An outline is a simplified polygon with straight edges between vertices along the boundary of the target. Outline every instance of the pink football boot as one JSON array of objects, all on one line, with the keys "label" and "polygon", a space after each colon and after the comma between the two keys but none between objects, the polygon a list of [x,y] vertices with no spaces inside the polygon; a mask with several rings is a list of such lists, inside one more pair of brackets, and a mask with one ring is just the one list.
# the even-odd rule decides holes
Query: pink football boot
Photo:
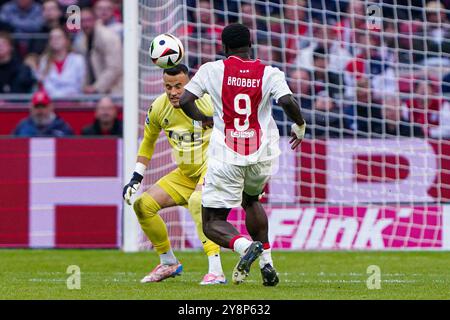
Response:
[{"label": "pink football boot", "polygon": [[158,282],[162,281],[165,279],[176,276],[181,275],[183,268],[180,262],[176,263],[178,264],[169,265],[165,265],[161,264],[157,265],[155,269],[154,269],[146,276],[140,281],[141,283]]}]

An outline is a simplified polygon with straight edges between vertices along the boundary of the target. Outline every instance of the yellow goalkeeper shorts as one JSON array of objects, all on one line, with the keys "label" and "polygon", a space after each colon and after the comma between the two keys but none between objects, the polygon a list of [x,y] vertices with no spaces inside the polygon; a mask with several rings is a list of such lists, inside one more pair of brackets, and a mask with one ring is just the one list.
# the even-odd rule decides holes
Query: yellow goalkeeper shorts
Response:
[{"label": "yellow goalkeeper shorts", "polygon": [[169,173],[158,180],[156,184],[169,194],[176,203],[181,206],[187,206],[187,204],[191,195],[195,190],[198,184],[202,184],[204,177],[206,173],[206,166],[199,178],[195,179],[185,176],[179,168],[175,169]]}]

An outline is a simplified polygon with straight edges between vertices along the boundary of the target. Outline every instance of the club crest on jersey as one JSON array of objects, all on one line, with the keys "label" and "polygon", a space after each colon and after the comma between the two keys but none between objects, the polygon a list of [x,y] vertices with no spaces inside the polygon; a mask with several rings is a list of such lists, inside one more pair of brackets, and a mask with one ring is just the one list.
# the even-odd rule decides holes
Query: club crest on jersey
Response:
[{"label": "club crest on jersey", "polygon": [[148,125],[150,124],[149,116],[148,114],[146,115],[145,124]]},{"label": "club crest on jersey", "polygon": [[164,126],[167,126],[169,124],[169,120],[168,119],[164,119],[163,122]]}]

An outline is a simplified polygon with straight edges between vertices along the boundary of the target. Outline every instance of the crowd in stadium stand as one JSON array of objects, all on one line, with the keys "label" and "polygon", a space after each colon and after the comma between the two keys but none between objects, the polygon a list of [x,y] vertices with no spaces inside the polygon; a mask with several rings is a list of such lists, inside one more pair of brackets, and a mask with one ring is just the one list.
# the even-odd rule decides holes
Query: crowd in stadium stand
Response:
[{"label": "crowd in stadium stand", "polygon": [[[221,27],[230,22],[242,22],[252,30],[255,56],[263,61],[283,69],[286,73],[292,89],[301,103],[308,125],[308,137],[383,137],[402,136],[413,137],[450,138],[450,105],[448,98],[450,91],[450,1],[402,0],[376,2],[383,19],[370,21],[366,12],[369,1],[354,0],[340,1],[273,0],[269,1],[232,1],[188,0],[191,4],[189,27],[183,32],[191,41],[188,48],[197,54],[191,55],[190,66],[196,69],[203,63],[222,57],[221,46],[212,46],[219,38]],[[283,134],[288,134],[287,119],[281,111],[275,111],[274,115]]]},{"label": "crowd in stadium stand", "polygon": [[[194,73],[202,63],[223,58],[220,37],[222,29],[227,23],[240,22],[248,26],[252,32],[254,57],[283,70],[308,122],[308,137],[320,138],[337,137],[389,137],[393,136],[450,138],[450,0],[435,1],[421,0],[385,0],[379,5],[383,19],[368,19],[365,2],[361,0],[324,0],[320,1],[292,0],[249,1],[241,0],[186,0],[188,24],[176,33],[187,45],[189,57],[187,63]],[[44,90],[51,99],[86,94],[122,94],[122,49],[123,33],[121,0],[0,0],[0,93],[31,93]],[[81,29],[69,31],[66,24],[66,8],[74,4],[81,7]],[[281,111],[274,109],[274,115],[282,134],[289,134],[289,121]],[[102,134],[112,131],[99,127],[98,123],[83,133]],[[121,129],[115,123],[114,132]]]},{"label": "crowd in stadium stand", "polygon": [[[121,1],[105,0],[14,0],[4,1],[0,0],[0,94],[28,94],[36,92],[30,105],[30,116],[22,121],[12,133],[19,136],[62,136],[74,134],[70,126],[55,114],[51,99],[77,97],[85,94],[122,95],[122,41],[123,37]],[[121,135],[122,126],[119,119],[114,119],[110,128],[110,120],[101,121],[112,116],[117,117],[116,107],[107,111],[104,105],[113,103],[108,97],[100,100],[95,114],[97,118],[92,126],[83,130],[82,134],[99,135]],[[75,3],[81,10],[80,28],[72,28],[66,23],[68,19],[67,8]],[[46,97],[38,104],[36,97]]]}]

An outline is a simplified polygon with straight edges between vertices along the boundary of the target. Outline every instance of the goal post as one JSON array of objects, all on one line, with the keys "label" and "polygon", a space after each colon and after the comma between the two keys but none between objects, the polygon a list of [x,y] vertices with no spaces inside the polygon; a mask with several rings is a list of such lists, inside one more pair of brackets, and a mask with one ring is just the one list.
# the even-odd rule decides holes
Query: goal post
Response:
[{"label": "goal post", "polygon": [[[139,23],[138,0],[123,0],[124,28],[124,53],[123,57],[124,73],[124,97],[123,120],[124,125],[122,150],[123,172],[123,181],[126,183],[130,178],[135,166],[138,147],[139,113],[139,63],[138,59],[140,34],[139,33]],[[124,203],[123,208],[123,214],[122,247],[125,252],[131,252],[138,251],[139,237],[139,224],[137,220],[132,207]]]}]

